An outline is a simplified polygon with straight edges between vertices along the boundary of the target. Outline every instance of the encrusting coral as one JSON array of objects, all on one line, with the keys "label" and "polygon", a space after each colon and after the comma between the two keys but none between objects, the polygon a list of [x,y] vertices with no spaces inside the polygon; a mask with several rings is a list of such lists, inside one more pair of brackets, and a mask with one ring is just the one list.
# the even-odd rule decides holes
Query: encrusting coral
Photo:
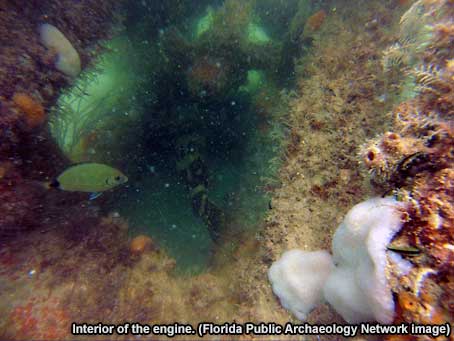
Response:
[{"label": "encrusting coral", "polygon": [[405,51],[409,56],[405,59],[412,61],[411,65],[406,65],[406,73],[413,77],[414,82],[402,86],[416,89],[415,96],[397,105],[392,113],[393,123],[391,131],[372,140],[362,148],[361,155],[366,166],[371,171],[373,179],[394,191],[395,196],[406,203],[404,226],[392,244],[401,245],[390,249],[402,254],[413,266],[406,276],[396,276],[393,280],[393,291],[397,293],[396,322],[406,322],[440,324],[452,321],[453,314],[454,246],[454,68],[452,43],[454,39],[454,32],[451,19],[454,14],[454,3],[450,1],[427,1],[421,0],[416,2],[402,18],[401,22],[402,28],[421,17],[426,24],[425,30],[430,33],[414,39],[414,43],[425,45],[427,49],[414,49]]},{"label": "encrusting coral", "polygon": [[29,127],[34,128],[39,126],[45,121],[46,117],[45,111],[42,105],[37,101],[28,95],[24,93],[19,92],[14,94],[12,100],[14,103],[20,110],[23,114],[24,119],[26,123]]}]

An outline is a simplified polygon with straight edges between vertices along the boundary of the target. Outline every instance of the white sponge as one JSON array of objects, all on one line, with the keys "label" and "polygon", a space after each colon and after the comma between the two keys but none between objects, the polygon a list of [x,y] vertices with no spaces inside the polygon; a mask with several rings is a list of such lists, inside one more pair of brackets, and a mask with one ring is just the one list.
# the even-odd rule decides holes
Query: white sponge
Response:
[{"label": "white sponge", "polygon": [[[325,251],[309,252],[294,250],[287,252],[276,262],[272,265],[269,271],[269,276],[274,292],[280,299],[283,306],[289,310],[300,320],[305,320],[309,312],[325,298],[331,305],[347,322],[352,323],[375,321],[382,323],[392,323],[394,315],[394,303],[391,290],[386,277],[387,257],[387,246],[402,225],[399,207],[403,204],[390,197],[371,199],[354,206],[348,213],[334,234],[332,246],[333,258]],[[402,271],[406,271],[409,266],[403,263]]]},{"label": "white sponge", "polygon": [[55,26],[48,24],[42,24],[39,28],[41,42],[48,48],[56,52],[58,56],[55,66],[57,69],[69,76],[75,77],[81,72],[81,64],[78,52],[74,48],[68,39]]},{"label": "white sponge", "polygon": [[[387,262],[386,249],[393,237],[400,229],[402,225],[398,208],[401,204],[389,196],[388,198],[374,198],[361,203],[353,207],[335,232],[332,245],[333,257],[336,267],[328,280],[328,284],[325,288],[324,292],[326,300],[350,323],[364,322],[374,320],[383,323],[391,323],[394,315],[394,303],[391,291],[385,273]],[[350,291],[344,289],[350,287]],[[358,301],[352,303],[352,299]],[[330,283],[337,283],[331,286]],[[360,311],[356,312],[360,306]]]},{"label": "white sponge", "polygon": [[354,270],[351,268],[343,266],[336,267],[328,278],[323,290],[325,298],[346,321],[350,323],[355,323],[371,321],[375,320],[374,316],[369,307],[367,298],[358,285]]},{"label": "white sponge", "polygon": [[327,251],[305,252],[301,250],[292,250],[284,253],[280,259],[274,263],[269,270],[268,275],[270,281],[272,285],[273,291],[280,299],[282,306],[289,310],[300,320],[305,320],[308,313],[323,301],[323,286],[327,278],[333,267],[333,263],[330,255]]}]

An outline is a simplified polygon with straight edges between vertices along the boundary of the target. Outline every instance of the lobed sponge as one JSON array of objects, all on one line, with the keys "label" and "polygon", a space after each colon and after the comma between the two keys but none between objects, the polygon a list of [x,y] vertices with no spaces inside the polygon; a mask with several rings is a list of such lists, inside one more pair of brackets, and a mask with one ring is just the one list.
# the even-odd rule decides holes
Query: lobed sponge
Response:
[{"label": "lobed sponge", "polygon": [[280,299],[281,304],[287,309],[291,311],[298,319],[305,320],[308,313],[323,301],[323,286],[328,276],[333,268],[333,264],[330,254],[326,251],[307,252],[300,250],[292,250],[284,253],[282,257],[271,266],[268,275],[270,281],[274,292]]},{"label": "lobed sponge", "polygon": [[[343,283],[340,277],[336,282],[336,287],[326,286],[324,291],[326,300],[337,310],[345,310],[344,305],[349,305],[352,297],[361,301],[364,308],[369,313],[354,314],[342,315],[348,322],[355,323],[375,320],[382,323],[391,323],[394,315],[394,301],[386,277],[387,255],[387,246],[391,241],[393,237],[402,227],[401,218],[398,208],[401,204],[391,197],[370,199],[355,206],[348,212],[344,220],[340,225],[334,235],[332,246],[333,258],[336,268],[331,276],[337,276],[336,271],[347,269],[352,272],[356,284],[352,287],[350,279],[344,279]],[[350,285],[351,293],[347,295],[341,295],[337,290],[337,286]]]},{"label": "lobed sponge", "polygon": [[79,55],[69,40],[65,37],[63,33],[54,26],[49,24],[42,24],[39,28],[39,32],[41,41],[47,48],[56,52],[58,57],[55,66],[60,71],[71,77],[75,77],[81,72],[81,64]]},{"label": "lobed sponge", "polygon": [[330,275],[324,285],[323,292],[324,297],[339,314],[349,323],[364,322],[373,321],[375,320],[374,316],[369,307],[367,297],[358,284],[354,269],[343,266],[337,266]]},{"label": "lobed sponge", "polygon": [[394,303],[391,290],[386,277],[387,261],[387,246],[402,226],[400,210],[401,204],[392,197],[371,199],[354,206],[347,214],[335,233],[333,239],[332,248],[333,256],[332,261],[327,251],[305,252],[297,250],[288,252],[269,269],[269,277],[272,284],[274,293],[281,299],[282,305],[291,311],[300,319],[304,320],[308,312],[313,309],[318,302],[322,301],[322,296],[349,323],[376,321],[383,323],[392,323],[394,316]]}]

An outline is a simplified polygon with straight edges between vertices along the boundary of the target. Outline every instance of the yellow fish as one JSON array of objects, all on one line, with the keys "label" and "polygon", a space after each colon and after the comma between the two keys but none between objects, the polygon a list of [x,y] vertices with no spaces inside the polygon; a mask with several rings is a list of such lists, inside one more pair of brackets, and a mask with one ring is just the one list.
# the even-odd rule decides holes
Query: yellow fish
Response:
[{"label": "yellow fish", "polygon": [[120,171],[107,165],[96,163],[84,163],[80,164],[74,165],[64,171],[53,181],[48,186],[48,187],[60,189],[66,191],[72,191],[96,193],[106,191],[127,182],[128,178]]}]

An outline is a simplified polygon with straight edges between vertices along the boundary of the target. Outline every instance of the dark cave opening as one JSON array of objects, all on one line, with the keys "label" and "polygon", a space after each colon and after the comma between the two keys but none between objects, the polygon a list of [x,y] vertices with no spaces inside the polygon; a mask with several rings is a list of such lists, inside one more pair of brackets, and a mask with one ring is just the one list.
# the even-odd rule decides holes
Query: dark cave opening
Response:
[{"label": "dark cave opening", "polygon": [[[294,74],[292,58],[297,58],[301,51],[289,47],[296,44],[288,32],[289,22],[281,23],[281,27],[267,27],[266,11],[261,6],[256,12],[252,5],[233,1],[199,4],[193,11],[185,4],[177,9],[150,1],[127,6],[126,29],[109,46],[110,56],[101,59],[99,71],[88,71],[77,86],[90,101],[90,89],[94,83],[93,93],[102,93],[104,81],[110,88],[103,97],[79,106],[69,114],[75,117],[86,107],[93,112],[80,139],[67,154],[77,161],[99,162],[117,165],[129,178],[128,184],[98,201],[106,212],[118,212],[130,222],[132,235],[141,233],[152,237],[166,248],[182,269],[206,267],[218,246],[226,241],[235,243],[235,235],[255,232],[269,205],[266,188],[275,179],[287,137],[286,127],[282,123],[282,117],[286,115],[286,101],[283,95],[292,84]],[[69,91],[69,106],[80,98],[73,100]],[[232,15],[237,11],[246,13],[240,17]],[[154,10],[153,20],[148,20]],[[56,124],[54,134],[60,129]]]}]

